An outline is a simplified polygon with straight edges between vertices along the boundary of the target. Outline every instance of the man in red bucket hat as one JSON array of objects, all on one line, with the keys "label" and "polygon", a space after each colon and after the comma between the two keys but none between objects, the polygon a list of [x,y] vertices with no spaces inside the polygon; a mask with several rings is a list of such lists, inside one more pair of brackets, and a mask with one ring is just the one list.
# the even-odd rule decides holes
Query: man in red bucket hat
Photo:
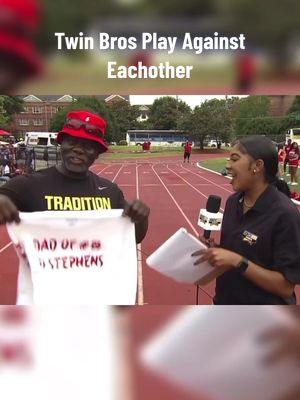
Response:
[{"label": "man in red bucket hat", "polygon": [[41,170],[29,175],[25,175],[12,179],[0,188],[0,224],[19,220],[18,211],[28,212],[52,210],[75,210],[120,209],[124,209],[124,215],[128,216],[135,223],[137,244],[141,242],[145,236],[148,228],[149,207],[140,200],[129,202],[125,201],[123,194],[119,187],[110,181],[99,176],[88,170],[101,153],[105,152],[108,148],[104,138],[107,124],[103,118],[96,114],[83,110],[69,112],[65,123],[62,129],[58,134],[57,141],[61,146],[61,155],[62,161],[60,165],[55,166]]}]

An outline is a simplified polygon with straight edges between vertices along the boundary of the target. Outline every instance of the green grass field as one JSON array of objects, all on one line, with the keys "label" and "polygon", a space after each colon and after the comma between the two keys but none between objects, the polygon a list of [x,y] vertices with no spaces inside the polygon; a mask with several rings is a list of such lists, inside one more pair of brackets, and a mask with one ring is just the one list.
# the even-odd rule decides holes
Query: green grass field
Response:
[{"label": "green grass field", "polygon": [[[214,171],[219,172],[225,167],[226,163],[226,158],[216,158],[218,159],[213,159],[202,162],[201,161],[201,166],[210,169]],[[292,186],[290,186],[290,188],[292,192],[295,191],[299,192],[300,190],[300,170],[298,167],[298,185]],[[290,178],[289,176],[284,175],[284,178],[286,182],[289,182]]]},{"label": "green grass field", "polygon": [[151,146],[151,152],[143,152],[142,147],[140,146],[120,146],[116,145],[114,146],[110,146],[107,152],[100,157],[106,159],[113,159],[136,158],[144,158],[155,157],[166,156],[179,155],[183,153],[182,147],[171,147],[155,146]]},{"label": "green grass field", "polygon": [[[141,146],[120,146],[116,145],[114,146],[110,146],[108,152],[100,156],[100,160],[114,160],[132,158],[151,158],[160,157],[179,156],[183,156],[183,147],[159,146],[151,146],[151,152],[143,152]],[[216,152],[222,154],[228,150],[222,149],[218,150],[214,148],[208,148],[201,150],[198,148],[194,148],[192,154],[192,155],[211,154],[215,154]]]}]

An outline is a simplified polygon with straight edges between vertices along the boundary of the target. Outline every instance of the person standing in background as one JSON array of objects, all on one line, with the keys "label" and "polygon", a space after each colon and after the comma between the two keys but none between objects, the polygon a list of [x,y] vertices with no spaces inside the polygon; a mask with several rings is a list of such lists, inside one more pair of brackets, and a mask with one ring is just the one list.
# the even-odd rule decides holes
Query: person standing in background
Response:
[{"label": "person standing in background", "polygon": [[283,147],[283,145],[279,145],[278,148],[278,158],[279,174],[279,178],[282,179],[283,179],[284,171],[283,167],[285,158],[285,153]]},{"label": "person standing in background", "polygon": [[184,161],[185,163],[187,159],[187,162],[189,162],[192,149],[192,147],[190,143],[189,142],[186,142],[185,146],[184,144]]},{"label": "person standing in background", "polygon": [[300,156],[298,144],[297,142],[293,142],[292,145],[291,149],[290,149],[288,157],[289,157],[289,166],[291,177],[291,181],[287,184],[296,185],[298,184],[297,179],[297,173]]},{"label": "person standing in background", "polygon": [[146,152],[148,149],[148,143],[147,142],[143,142],[142,146],[143,152]]},{"label": "person standing in background", "polygon": [[245,94],[252,90],[255,80],[257,73],[257,67],[255,57],[253,54],[249,53],[244,53],[239,54],[236,60],[236,88],[240,94]]},{"label": "person standing in background", "polygon": [[[284,148],[285,155],[284,166],[284,173],[286,173],[286,167],[289,161],[289,151],[290,151],[292,147],[292,143],[291,139],[288,139],[287,143]],[[289,174],[286,175],[289,176]]]}]

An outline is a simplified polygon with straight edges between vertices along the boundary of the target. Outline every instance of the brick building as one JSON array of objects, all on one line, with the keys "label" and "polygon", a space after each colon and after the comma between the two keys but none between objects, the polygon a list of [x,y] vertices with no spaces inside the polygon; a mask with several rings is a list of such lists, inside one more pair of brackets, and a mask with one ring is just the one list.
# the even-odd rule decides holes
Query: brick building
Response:
[{"label": "brick building", "polygon": [[[72,103],[77,101],[75,96],[68,95],[56,96],[42,96],[28,95],[23,97],[24,105],[24,111],[18,114],[15,114],[14,119],[10,127],[10,131],[18,137],[24,137],[26,132],[46,132],[50,131],[50,121],[54,114],[62,108],[71,104]],[[129,96],[112,95],[108,96],[95,96],[100,100],[104,100],[108,106],[124,101],[128,101]]]},{"label": "brick building", "polygon": [[42,96],[28,95],[23,98],[24,104],[24,111],[18,114],[15,114],[14,120],[11,127],[11,131],[17,136],[24,137],[26,131],[35,131],[46,132],[50,130],[50,121],[52,117],[59,109],[68,105],[76,100],[75,98],[69,95],[57,96]]},{"label": "brick building", "polygon": [[271,95],[270,97],[269,95],[270,101],[269,116],[274,117],[278,117],[286,115],[288,111],[292,105],[295,98],[295,96],[289,95]]}]

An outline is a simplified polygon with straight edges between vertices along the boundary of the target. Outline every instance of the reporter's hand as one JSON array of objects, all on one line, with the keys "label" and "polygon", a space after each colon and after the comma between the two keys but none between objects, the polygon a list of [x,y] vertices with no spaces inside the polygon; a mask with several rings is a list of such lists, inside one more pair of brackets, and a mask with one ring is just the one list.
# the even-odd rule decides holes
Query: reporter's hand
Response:
[{"label": "reporter's hand", "polygon": [[235,267],[241,260],[241,255],[225,249],[221,248],[212,247],[205,250],[199,250],[193,253],[192,252],[192,257],[199,257],[194,263],[194,265],[198,265],[203,262],[208,261],[213,267],[223,269],[224,271]]},{"label": "reporter's hand", "polygon": [[4,195],[0,195],[0,224],[4,224],[12,222],[20,223],[19,212],[15,205],[8,197]]},{"label": "reporter's hand", "polygon": [[272,344],[272,351],[266,356],[264,360],[266,364],[273,364],[278,362],[283,359],[288,358],[293,358],[297,360],[300,366],[300,322],[295,322],[294,325],[287,327],[280,327],[272,329],[268,331],[260,337],[260,341],[266,344]]},{"label": "reporter's hand", "polygon": [[135,200],[131,202],[126,202],[125,206],[124,207],[123,215],[128,216],[131,220],[133,223],[138,224],[142,223],[147,220],[150,212],[150,209],[146,204],[139,200]]}]

